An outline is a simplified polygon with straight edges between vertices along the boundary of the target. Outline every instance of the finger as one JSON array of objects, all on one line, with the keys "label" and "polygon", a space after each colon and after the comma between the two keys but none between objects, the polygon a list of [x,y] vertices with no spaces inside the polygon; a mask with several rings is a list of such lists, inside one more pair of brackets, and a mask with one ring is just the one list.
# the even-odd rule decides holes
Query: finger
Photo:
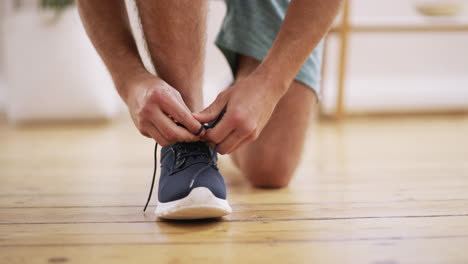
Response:
[{"label": "finger", "polygon": [[217,149],[220,154],[228,154],[233,152],[239,145],[244,139],[248,137],[248,135],[240,131],[240,129],[237,129],[230,133],[224,141],[219,144]]},{"label": "finger", "polygon": [[153,124],[169,142],[173,143],[182,142],[190,142],[199,141],[200,138],[191,133],[186,129],[178,125],[158,108],[157,108],[152,112],[151,119]]},{"label": "finger", "polygon": [[[197,123],[200,125],[195,133],[193,133],[193,130],[190,130],[195,136],[204,136],[206,132],[202,124],[202,123],[197,120]],[[187,112],[191,113],[191,117],[194,118],[195,118],[192,113],[192,112],[186,105],[183,101],[181,97],[177,100],[179,100],[181,104],[187,111]]]},{"label": "finger", "polygon": [[145,123],[144,127],[144,131],[143,133],[148,135],[152,138],[160,145],[164,147],[167,146],[171,145],[169,141],[163,136],[162,135],[157,128],[153,126],[153,124],[149,123]]},{"label": "finger", "polygon": [[252,134],[249,135],[242,140],[231,152],[231,153],[240,148],[243,146],[244,146],[256,140],[254,135]]},{"label": "finger", "polygon": [[226,98],[227,97],[222,94],[220,94],[212,104],[205,109],[200,112],[193,113],[193,115],[199,122],[203,123],[207,123],[212,121],[216,119],[225,107],[227,103]]},{"label": "finger", "polygon": [[180,93],[178,94],[179,96],[176,96],[176,99],[177,101],[186,111],[191,112],[192,112],[185,103],[181,95],[180,94]]},{"label": "finger", "polygon": [[201,126],[200,122],[196,119],[194,117],[191,112],[185,104],[171,97],[171,99],[165,101],[163,105],[161,105],[162,110],[169,115],[178,122],[182,124],[185,128],[194,134],[198,132]]},{"label": "finger", "polygon": [[208,131],[204,137],[206,140],[216,144],[218,144],[224,141],[225,139],[234,129],[234,128],[231,121],[230,123],[230,118],[226,117],[219,122],[217,126],[216,126],[212,129]]}]

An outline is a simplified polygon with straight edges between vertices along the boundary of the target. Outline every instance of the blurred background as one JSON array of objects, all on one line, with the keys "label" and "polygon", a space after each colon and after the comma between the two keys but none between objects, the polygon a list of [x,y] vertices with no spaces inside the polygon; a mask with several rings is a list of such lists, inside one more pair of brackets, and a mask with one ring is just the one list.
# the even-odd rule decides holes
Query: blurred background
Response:
[{"label": "blurred background", "polygon": [[[356,0],[346,2],[341,14],[327,38],[323,76],[323,98],[320,111],[322,117],[342,118],[355,115],[464,113],[468,111],[468,10],[466,0]],[[114,89],[108,73],[91,45],[80,22],[76,7],[72,0],[6,0],[1,2],[0,20],[2,31],[0,42],[2,52],[0,58],[0,110],[10,123],[74,120],[109,120],[120,117],[125,108]],[[205,84],[205,104],[211,102],[219,91],[225,88],[233,78],[223,57],[213,43],[225,12],[225,2],[212,0],[210,4],[208,27],[208,45]],[[152,68],[143,46],[135,6],[132,0],[126,0],[135,34],[148,69]]]}]

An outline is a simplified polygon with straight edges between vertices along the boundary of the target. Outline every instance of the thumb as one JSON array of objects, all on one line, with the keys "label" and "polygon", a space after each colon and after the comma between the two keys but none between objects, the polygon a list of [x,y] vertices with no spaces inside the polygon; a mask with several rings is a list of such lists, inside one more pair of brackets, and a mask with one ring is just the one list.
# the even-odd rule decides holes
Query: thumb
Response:
[{"label": "thumb", "polygon": [[207,123],[212,121],[216,119],[220,114],[224,108],[227,102],[225,96],[219,95],[213,103],[203,110],[202,111],[193,113],[193,115],[199,122],[203,123]]}]

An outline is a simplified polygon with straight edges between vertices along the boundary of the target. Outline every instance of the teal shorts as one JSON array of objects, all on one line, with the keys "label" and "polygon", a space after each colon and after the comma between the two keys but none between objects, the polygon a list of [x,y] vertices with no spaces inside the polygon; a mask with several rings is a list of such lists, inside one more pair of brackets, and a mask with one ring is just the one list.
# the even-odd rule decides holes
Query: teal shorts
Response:
[{"label": "teal shorts", "polygon": [[[216,40],[216,44],[226,58],[234,75],[236,74],[239,55],[243,55],[252,57],[260,61],[264,59],[273,43],[284,19],[289,4],[289,0],[226,0],[227,12]],[[315,92],[318,98],[320,97],[320,91],[321,69],[323,49],[323,39],[309,56],[296,76],[295,79],[309,87]]]}]

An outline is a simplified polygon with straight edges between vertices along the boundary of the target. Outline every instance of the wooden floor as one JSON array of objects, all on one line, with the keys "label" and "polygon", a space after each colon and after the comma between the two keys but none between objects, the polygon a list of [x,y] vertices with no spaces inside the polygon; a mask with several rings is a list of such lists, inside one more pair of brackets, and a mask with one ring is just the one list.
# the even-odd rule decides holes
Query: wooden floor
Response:
[{"label": "wooden floor", "polygon": [[144,215],[142,211],[151,179],[153,142],[140,136],[127,118],[111,124],[32,126],[13,127],[0,124],[0,263],[276,263],[359,263],[382,264],[413,263],[468,263],[468,117],[440,117],[435,118],[377,119],[355,119],[341,123],[325,122],[312,127],[301,166],[289,188],[278,190],[259,190],[251,188],[233,168],[229,159],[222,159],[221,166],[228,183],[229,197],[235,212],[219,221],[183,222],[167,222],[156,220],[152,208]]}]

